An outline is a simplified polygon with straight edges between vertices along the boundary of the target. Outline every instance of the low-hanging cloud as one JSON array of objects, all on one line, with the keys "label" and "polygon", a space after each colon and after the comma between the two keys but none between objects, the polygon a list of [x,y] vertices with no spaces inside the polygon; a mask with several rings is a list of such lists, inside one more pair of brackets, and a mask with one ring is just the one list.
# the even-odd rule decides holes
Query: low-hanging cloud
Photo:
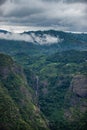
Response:
[{"label": "low-hanging cloud", "polygon": [[53,44],[58,43],[62,41],[62,39],[60,39],[57,35],[57,37],[46,34],[40,35],[36,35],[33,33],[31,33],[31,37],[33,38],[35,42],[41,44],[39,45],[48,44]]},{"label": "low-hanging cloud", "polygon": [[59,43],[63,40],[61,39],[57,36],[57,37],[46,34],[41,35],[39,34],[40,35],[35,35],[35,33],[27,34],[23,34],[13,33],[9,33],[3,34],[5,33],[0,33],[0,39],[10,40],[19,41],[23,41],[32,43],[37,44],[43,45],[50,44],[48,45],[53,44]]}]

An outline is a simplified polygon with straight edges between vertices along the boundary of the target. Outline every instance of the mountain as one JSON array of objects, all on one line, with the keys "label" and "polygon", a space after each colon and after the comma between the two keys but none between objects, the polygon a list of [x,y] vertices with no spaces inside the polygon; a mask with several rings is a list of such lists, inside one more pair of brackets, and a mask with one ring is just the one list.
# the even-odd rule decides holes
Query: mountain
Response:
[{"label": "mountain", "polygon": [[32,89],[29,87],[24,73],[22,67],[18,65],[14,62],[10,56],[2,54],[0,54],[0,130],[36,130],[48,130],[47,123],[45,117],[41,113],[35,102],[33,98],[34,93]]},{"label": "mountain", "polygon": [[[87,128],[87,34],[82,33],[82,34],[69,33],[61,31],[58,31],[51,30],[47,31],[37,31],[25,32],[21,34],[17,35],[12,34],[10,38],[11,39],[6,39],[8,35],[5,35],[5,40],[3,34],[3,39],[0,39],[0,52],[4,52],[2,53],[9,54],[14,60],[15,61],[22,66],[24,71],[23,74],[24,74],[26,78],[22,79],[22,81],[27,80],[27,87],[29,90],[29,94],[33,103],[38,110],[38,107],[42,115],[40,118],[42,119],[43,114],[45,116],[44,118],[48,123],[51,130],[86,130]],[[27,123],[26,119],[27,119],[27,113],[25,117],[21,118]],[[12,80],[10,78],[8,82],[12,84]],[[18,112],[22,116],[25,114]],[[32,119],[30,127],[32,124],[34,122]],[[35,118],[36,112],[33,119],[37,119],[37,117]],[[23,97],[23,94],[22,96],[17,99],[17,100]],[[8,72],[7,69],[3,72]],[[38,122],[37,124],[38,126],[40,128]],[[6,84],[4,85],[7,85],[7,81]]]},{"label": "mountain", "polygon": [[57,52],[65,51],[75,49],[73,50],[78,50],[82,51],[87,50],[87,34],[81,33],[83,34],[78,34],[70,33],[59,31],[50,30],[48,31],[40,31],[32,32],[34,31],[29,32],[25,32],[21,34],[16,34],[12,33],[2,34],[0,37],[0,52],[4,52],[13,55],[20,52],[32,55],[41,54],[51,54]]},{"label": "mountain", "polygon": [[0,28],[0,33],[5,33],[3,34],[10,33],[6,30],[1,30]]},{"label": "mountain", "polygon": [[[24,65],[28,68],[26,68],[27,72],[26,74],[28,79],[30,79],[28,72],[29,67],[33,72],[37,74],[39,78],[39,91],[38,89],[39,101],[40,109],[45,115],[49,121],[49,124],[52,130],[78,130],[86,130],[87,128],[87,103],[87,60],[86,62],[87,51],[79,51],[74,50],[70,51],[58,52],[54,54],[53,54],[50,56],[43,56],[41,57],[37,60],[32,63]],[[32,83],[33,85],[33,81],[31,78]]]}]

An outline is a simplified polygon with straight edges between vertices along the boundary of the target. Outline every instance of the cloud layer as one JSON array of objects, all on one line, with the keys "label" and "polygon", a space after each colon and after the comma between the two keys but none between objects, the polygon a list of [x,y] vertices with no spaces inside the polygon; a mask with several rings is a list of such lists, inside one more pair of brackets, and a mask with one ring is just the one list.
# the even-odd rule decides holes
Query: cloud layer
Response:
[{"label": "cloud layer", "polygon": [[0,5],[4,4],[6,1],[7,0],[0,0]]},{"label": "cloud layer", "polygon": [[87,23],[86,25],[87,19],[87,0],[0,0],[0,25],[25,26],[42,27],[51,27],[56,28],[60,30],[77,31],[87,31]]},{"label": "cloud layer", "polygon": [[25,34],[21,34],[13,33],[9,33],[3,34],[5,33],[0,33],[0,39],[10,40],[21,41],[30,42],[36,44],[44,45],[48,44],[51,45],[49,44],[54,44],[58,43],[62,41],[63,40],[58,37],[53,36],[45,34],[41,35],[36,35],[33,33],[29,34],[31,35]]}]

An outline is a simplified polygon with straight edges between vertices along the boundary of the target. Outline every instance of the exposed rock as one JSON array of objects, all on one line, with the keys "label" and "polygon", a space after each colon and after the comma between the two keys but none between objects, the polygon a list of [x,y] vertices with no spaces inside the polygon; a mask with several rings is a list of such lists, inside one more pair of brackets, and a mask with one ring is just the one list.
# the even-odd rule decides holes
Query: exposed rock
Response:
[{"label": "exposed rock", "polygon": [[72,80],[68,91],[65,98],[66,102],[65,100],[66,104],[66,107],[64,111],[65,111],[64,114],[65,118],[67,118],[69,120],[74,121],[76,118],[76,120],[79,119],[83,112],[84,114],[87,110],[87,77],[84,75],[76,75]]},{"label": "exposed rock", "polygon": [[[19,130],[23,129],[24,130],[38,130],[42,129],[45,130],[49,130],[48,125],[46,120],[43,116],[39,109],[36,105],[33,98],[33,91],[29,86],[27,82],[27,80],[24,72],[22,68],[22,67],[15,63],[11,57],[3,54],[0,54],[0,119],[0,130],[4,129],[7,130],[9,129],[10,130],[14,129]],[[38,86],[38,80],[37,82],[37,88]],[[18,117],[16,116],[19,115]]]},{"label": "exposed rock", "polygon": [[84,75],[76,75],[73,79],[71,83],[71,86],[70,87],[73,93],[81,97],[87,97],[87,77]]}]

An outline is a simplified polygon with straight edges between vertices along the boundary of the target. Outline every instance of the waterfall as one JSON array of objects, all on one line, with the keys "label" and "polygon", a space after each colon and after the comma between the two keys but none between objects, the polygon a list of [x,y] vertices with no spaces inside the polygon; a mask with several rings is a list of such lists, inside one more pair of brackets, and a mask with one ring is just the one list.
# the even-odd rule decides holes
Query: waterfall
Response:
[{"label": "waterfall", "polygon": [[36,76],[36,93],[37,105],[38,107],[38,103],[39,91],[38,93],[39,89],[39,78],[40,77]]}]

